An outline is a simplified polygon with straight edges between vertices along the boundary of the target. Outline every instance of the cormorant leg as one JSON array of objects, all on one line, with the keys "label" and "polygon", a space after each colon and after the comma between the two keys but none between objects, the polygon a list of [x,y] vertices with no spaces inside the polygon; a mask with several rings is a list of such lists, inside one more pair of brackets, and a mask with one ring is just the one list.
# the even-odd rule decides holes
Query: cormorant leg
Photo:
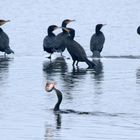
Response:
[{"label": "cormorant leg", "polygon": [[4,53],[4,58],[6,58],[6,53]]},{"label": "cormorant leg", "polygon": [[80,61],[77,61],[76,65],[78,68],[78,62]]},{"label": "cormorant leg", "polygon": [[74,67],[75,61],[74,59],[73,62],[72,66]]},{"label": "cormorant leg", "polygon": [[63,53],[62,55],[63,52],[61,52],[61,56],[63,57]]}]

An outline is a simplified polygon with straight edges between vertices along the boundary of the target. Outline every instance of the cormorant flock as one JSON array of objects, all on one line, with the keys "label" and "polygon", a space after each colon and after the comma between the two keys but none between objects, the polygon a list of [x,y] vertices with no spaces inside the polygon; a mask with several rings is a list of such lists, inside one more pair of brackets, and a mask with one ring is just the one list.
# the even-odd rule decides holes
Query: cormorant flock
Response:
[{"label": "cormorant flock", "polygon": [[[76,66],[78,66],[78,63],[81,62],[85,62],[88,66],[88,68],[93,68],[97,65],[95,63],[89,60],[85,51],[83,47],[74,39],[75,35],[75,30],[71,28],[68,28],[66,25],[76,20],[65,19],[60,27],[56,25],[50,25],[47,30],[47,34],[44,39],[43,42],[43,50],[50,54],[50,56],[47,58],[51,59],[51,56],[54,52],[60,52],[62,56],[62,54],[65,50],[66,47],[73,61],[72,66],[74,67],[76,61]],[[105,24],[97,24],[95,28],[95,33],[91,36],[90,45],[90,49],[93,54],[93,57],[100,57],[100,53],[102,52],[105,41],[105,37],[101,29]],[[5,53],[4,54],[5,58],[7,53],[8,54],[14,53],[14,51],[10,48],[9,43],[9,39],[8,35],[4,32],[2,28],[0,28],[0,51]],[[56,90],[55,84],[54,82],[48,83],[50,82],[47,82],[45,88],[45,89],[47,92],[51,92],[53,90],[55,91],[58,98],[58,102],[56,104],[54,108],[54,111],[58,111],[61,109],[59,109],[62,99],[62,94],[57,88]],[[0,26],[4,25],[6,23],[11,21],[9,20],[0,20]],[[57,35],[56,35],[52,32],[57,29],[62,29],[62,32]],[[137,32],[140,36],[140,25],[137,29]],[[68,110],[70,111],[74,113],[76,113],[72,110]],[[87,112],[83,112],[83,113],[88,114]]]}]

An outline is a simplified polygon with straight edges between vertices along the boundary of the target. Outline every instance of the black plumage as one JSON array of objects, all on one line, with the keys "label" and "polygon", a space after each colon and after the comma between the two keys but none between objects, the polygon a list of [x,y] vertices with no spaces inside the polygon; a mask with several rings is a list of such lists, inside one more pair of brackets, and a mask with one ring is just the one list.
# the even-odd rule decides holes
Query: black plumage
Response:
[{"label": "black plumage", "polygon": [[140,36],[140,25],[137,29],[137,32]]},{"label": "black plumage", "polygon": [[55,30],[58,28],[59,28],[59,27],[55,25],[52,25],[48,27],[48,32],[47,30],[48,34],[44,39],[43,42],[43,47],[44,51],[48,52],[49,54],[50,52],[50,56],[48,58],[52,59],[51,58],[51,56],[55,51],[54,47],[52,45],[54,41],[56,36],[53,32]]},{"label": "black plumage", "polygon": [[75,30],[71,28],[67,28],[65,29],[68,33],[69,31],[69,35],[65,40],[65,44],[67,48],[67,49],[71,56],[73,60],[73,67],[76,61],[77,61],[76,65],[78,66],[78,62],[86,62],[89,67],[87,68],[92,68],[96,65],[88,59],[85,51],[81,45],[77,42],[74,40],[75,34]]},{"label": "black plumage", "polygon": [[93,57],[100,57],[100,54],[103,48],[104,43],[105,41],[105,37],[103,33],[103,32],[100,31],[101,29],[105,24],[97,24],[95,28],[95,34],[92,35],[90,42],[90,50],[92,51],[93,55]]},{"label": "black plumage", "polygon": [[4,32],[2,28],[0,28],[0,51],[5,53],[5,55],[8,54],[14,53],[14,51],[10,48],[9,43],[9,39],[8,35]]}]

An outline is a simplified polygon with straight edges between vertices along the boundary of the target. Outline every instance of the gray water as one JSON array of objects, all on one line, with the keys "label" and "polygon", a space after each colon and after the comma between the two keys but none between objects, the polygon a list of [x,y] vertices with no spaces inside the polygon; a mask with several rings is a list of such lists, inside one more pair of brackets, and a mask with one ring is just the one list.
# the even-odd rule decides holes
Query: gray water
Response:
[{"label": "gray water", "polygon": [[[140,4],[139,0],[112,0],[87,0],[68,1],[64,0],[37,0],[19,1],[4,0],[0,2],[0,9],[1,19],[9,19],[12,21],[4,25],[3,30],[10,36],[10,46],[15,52],[14,56],[9,56],[6,60],[0,52],[0,140],[74,140],[78,139],[83,140],[139,140],[140,138],[140,36],[137,35],[136,30],[140,23]],[[77,21],[68,25],[76,30],[76,35],[75,40],[79,42],[85,49],[90,60],[92,60],[89,44],[90,38],[94,31],[94,28],[97,23],[103,23],[108,24],[101,30],[105,33],[106,40],[102,54],[101,60],[95,60],[98,66],[95,70],[86,70],[87,66],[85,63],[79,63],[79,69],[72,69],[72,61],[67,51],[63,52],[65,57],[61,57],[60,54],[54,54],[51,62],[45,57],[49,55],[42,50],[42,43],[47,31],[47,27],[52,24],[56,24],[60,26],[62,21],[67,18],[74,19]],[[57,84],[57,88],[61,90],[63,94],[63,101],[61,105],[61,110],[72,109],[76,112],[89,112],[89,114],[67,113],[69,114],[54,114],[53,109],[57,99],[54,92],[46,93],[44,89],[47,80],[54,80]],[[59,30],[54,33],[62,32]]]}]

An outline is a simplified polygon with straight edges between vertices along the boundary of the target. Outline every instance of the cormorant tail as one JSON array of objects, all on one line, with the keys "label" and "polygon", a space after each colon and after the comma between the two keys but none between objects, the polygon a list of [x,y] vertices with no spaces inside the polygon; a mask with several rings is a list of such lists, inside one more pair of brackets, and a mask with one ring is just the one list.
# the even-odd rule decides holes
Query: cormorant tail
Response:
[{"label": "cormorant tail", "polygon": [[87,68],[93,68],[97,65],[91,61],[87,58],[85,58],[85,62],[87,63],[89,67]]},{"label": "cormorant tail", "polygon": [[15,52],[11,49],[9,48],[6,48],[5,51],[6,54],[10,54]]}]

